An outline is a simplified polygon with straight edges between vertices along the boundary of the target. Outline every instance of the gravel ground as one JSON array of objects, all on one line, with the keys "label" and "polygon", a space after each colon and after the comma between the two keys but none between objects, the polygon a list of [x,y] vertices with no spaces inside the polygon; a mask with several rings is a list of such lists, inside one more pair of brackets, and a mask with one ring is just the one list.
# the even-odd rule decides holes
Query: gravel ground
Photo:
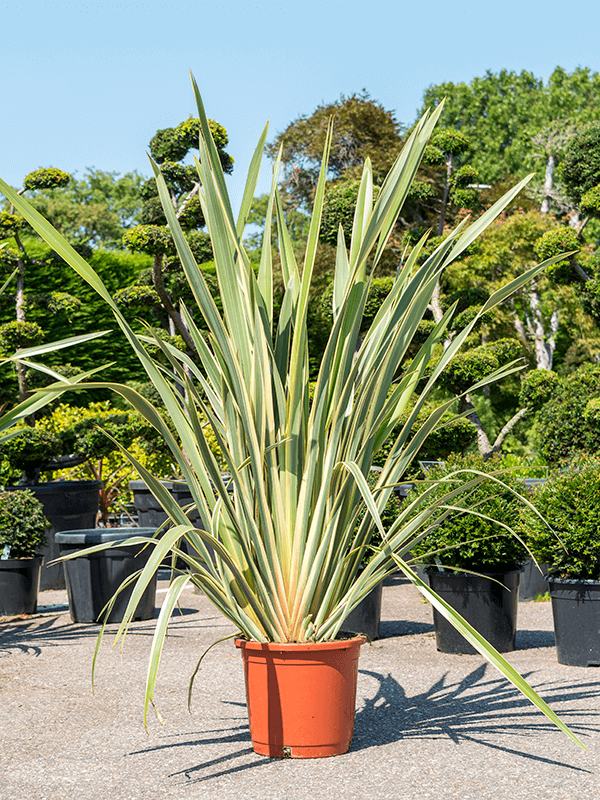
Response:
[{"label": "gravel ground", "polygon": [[[252,752],[246,713],[241,659],[231,640],[215,646],[206,657],[196,683],[191,716],[186,707],[187,681],[203,648],[233,629],[203,596],[187,591],[164,650],[155,701],[164,719],[162,726],[153,713],[146,733],[143,726],[142,705],[147,658],[153,631],[153,621],[134,623],[122,653],[105,639],[98,658],[95,691],[91,692],[91,663],[99,626],[70,623],[65,592],[41,592],[41,612],[34,616],[0,620],[0,798],[10,800],[139,800],[143,798],[279,800],[354,798],[375,800],[423,798],[573,800],[594,798],[600,785],[600,673],[593,668],[566,667],[556,662],[550,603],[520,603],[517,649],[507,657],[584,741],[590,752],[581,751],[478,656],[451,656],[436,652],[430,609],[413,587],[400,581],[383,589],[382,638],[361,650],[354,740],[348,753],[337,758],[281,761],[258,756]],[[167,582],[159,581],[159,605]]]}]

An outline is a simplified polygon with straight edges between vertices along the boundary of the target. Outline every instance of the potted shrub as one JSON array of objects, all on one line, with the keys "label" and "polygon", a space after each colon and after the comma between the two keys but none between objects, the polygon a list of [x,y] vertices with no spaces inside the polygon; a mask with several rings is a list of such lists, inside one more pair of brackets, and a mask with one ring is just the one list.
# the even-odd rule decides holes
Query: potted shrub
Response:
[{"label": "potted shrub", "polygon": [[[349,251],[340,236],[334,276],[333,325],[310,397],[307,319],[331,143],[330,126],[302,264],[298,264],[286,227],[275,176],[268,205],[261,260],[257,275],[241,241],[259,173],[266,128],[253,159],[237,221],[233,215],[222,168],[196,86],[200,122],[199,195],[212,242],[222,307],[216,306],[179,223],[160,170],[154,165],[160,200],[194,300],[193,316],[184,305],[180,310],[195,350],[190,356],[154,335],[137,336],[96,273],[23,198],[2,181],[0,188],[40,235],[104,297],[152,381],[177,432],[177,439],[155,407],[129,386],[112,386],[161,432],[190,491],[206,530],[196,529],[159,480],[130,458],[175,525],[159,539],[147,539],[154,550],[137,582],[116,639],[125,634],[135,606],[168,551],[184,559],[192,569],[174,576],[160,613],[152,651],[145,706],[149,708],[168,619],[187,583],[196,584],[237,629],[236,642],[243,656],[251,734],[256,752],[282,757],[326,756],[346,751],[352,737],[358,654],[365,637],[343,636],[342,625],[348,614],[389,573],[399,568],[454,625],[570,737],[579,741],[499,654],[413,572],[404,559],[419,534],[439,512],[425,492],[385,530],[380,518],[393,490],[455,399],[439,404],[411,439],[413,421],[430,397],[438,378],[482,316],[527,283],[543,266],[533,268],[496,292],[444,349],[442,344],[453,310],[449,310],[418,348],[406,355],[441,271],[463,252],[519,191],[524,181],[469,226],[467,221],[424,256],[425,238],[415,246],[366,332],[360,328],[371,282],[441,109],[425,116],[411,134],[374,201],[371,162],[366,162],[360,185]],[[413,411],[395,439],[373,488],[367,483],[374,457],[412,401]],[[274,276],[271,235],[273,217],[277,220],[284,297],[280,309],[273,301]],[[201,412],[216,437],[231,479],[226,482],[204,435]],[[476,389],[517,370],[517,364],[496,368],[478,382]],[[144,346],[149,340],[160,348],[169,366],[157,365]],[[467,494],[473,483],[449,491],[451,500]],[[361,571],[376,529],[382,537]],[[176,546],[183,535],[191,551]]]},{"label": "potted shrub", "polygon": [[0,492],[0,615],[32,614],[36,612],[42,560],[41,553],[46,537],[45,532],[49,523],[44,516],[42,507],[30,490],[20,492]]},{"label": "potted shrub", "polygon": [[[454,455],[448,456],[444,465],[427,470],[427,479],[416,488],[415,493],[430,492],[430,500],[441,502],[438,519],[431,522],[430,530],[413,548],[413,556],[419,562],[426,565],[430,586],[466,619],[500,652],[515,650],[519,582],[522,566],[529,554],[525,545],[511,530],[521,505],[517,493],[525,491],[521,480],[512,472],[503,471],[501,459],[496,455],[486,461],[479,455]],[[475,653],[476,649],[434,608],[434,622],[437,650],[450,653]],[[450,487],[460,487],[469,484],[477,474],[487,474],[503,482],[487,481],[474,488],[455,503],[445,507],[443,499]],[[430,480],[436,482],[433,487],[428,486]]]},{"label": "potted shrub", "polygon": [[552,604],[558,662],[576,666],[600,666],[600,538],[598,534],[598,521],[600,517],[600,460],[596,458],[584,458],[574,462],[564,471],[552,474],[545,484],[538,487],[532,498],[532,503],[544,520],[526,508],[522,513],[522,525],[527,534],[529,546],[538,560],[547,562],[549,573],[547,577]]}]

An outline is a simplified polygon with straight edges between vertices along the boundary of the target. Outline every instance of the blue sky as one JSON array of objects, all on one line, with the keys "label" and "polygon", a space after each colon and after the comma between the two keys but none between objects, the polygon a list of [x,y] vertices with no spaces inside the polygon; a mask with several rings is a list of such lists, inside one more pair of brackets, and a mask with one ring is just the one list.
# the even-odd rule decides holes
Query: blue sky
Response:
[{"label": "blue sky", "polygon": [[[309,114],[319,105],[365,88],[404,124],[413,122],[426,86],[444,81],[468,81],[490,69],[528,70],[545,80],[558,64],[570,72],[579,65],[600,71],[600,2],[585,0],[575,5],[510,0],[493,3],[434,1],[420,4],[374,0],[370,3],[309,1],[295,6],[284,2],[224,3],[15,3],[0,10],[2,95],[2,123],[0,127],[0,175],[17,188],[26,174],[39,166],[54,166],[81,174],[88,166],[122,173],[135,169],[148,176],[147,145],[157,129],[175,125],[195,112],[188,70],[195,73],[209,115],[227,128],[236,167],[229,183],[235,205],[240,200],[246,168],[263,125],[270,119],[270,139],[300,114]],[[267,168],[260,181],[263,191],[269,185]]]}]

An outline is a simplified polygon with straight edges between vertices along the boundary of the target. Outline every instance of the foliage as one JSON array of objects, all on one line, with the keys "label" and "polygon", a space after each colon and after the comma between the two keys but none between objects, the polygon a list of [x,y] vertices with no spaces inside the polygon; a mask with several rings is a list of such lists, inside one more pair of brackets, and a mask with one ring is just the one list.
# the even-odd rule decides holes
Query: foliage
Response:
[{"label": "foliage", "polygon": [[10,547],[10,558],[31,558],[37,556],[46,543],[46,530],[50,524],[43,514],[43,507],[30,490],[20,490],[0,493],[0,550],[6,547]]},{"label": "foliage", "polygon": [[93,403],[84,408],[61,403],[39,422],[37,428],[53,434],[61,444],[60,452],[75,452],[86,458],[83,462],[65,469],[60,463],[56,463],[51,479],[68,480],[98,480],[102,482],[99,507],[100,517],[104,525],[108,524],[109,515],[124,511],[132,498],[127,486],[130,480],[138,479],[139,475],[122,453],[102,431],[107,431],[122,445],[129,449],[146,469],[165,477],[173,473],[172,462],[155,430],[140,417],[129,410],[120,410],[107,401]]},{"label": "foliage", "polygon": [[[522,484],[513,473],[504,471],[502,461],[497,455],[485,461],[478,455],[465,455],[453,454],[446,459],[444,466],[428,470],[425,482],[417,485],[415,492],[420,493],[430,490],[429,501],[439,501],[439,520],[432,523],[433,529],[415,544],[412,551],[417,562],[462,571],[500,573],[519,568],[527,557],[527,548],[515,536],[511,528],[522,504],[515,494],[523,491]],[[484,473],[502,481],[502,485],[489,479],[476,487],[450,510],[443,499],[451,486],[469,485],[476,473]]]},{"label": "foliage", "polygon": [[117,173],[88,168],[81,178],[72,177],[68,185],[54,188],[37,188],[31,195],[32,204],[72,243],[89,245],[95,248],[119,248],[124,231],[138,222],[141,208],[140,189],[144,179],[135,171],[121,175]]},{"label": "foliage", "polygon": [[[472,445],[476,437],[476,430],[472,422],[465,418],[457,418],[452,412],[448,411],[441,418],[439,427],[429,433],[418,452],[418,460],[444,460],[454,453],[459,453]],[[373,457],[373,466],[382,467],[389,456],[395,440],[400,434],[404,425],[408,422],[413,409],[409,408],[404,412],[389,438]],[[417,435],[419,431],[426,423],[434,409],[434,405],[427,404],[420,409],[414,422],[411,438]],[[413,477],[419,470],[416,456],[412,463],[407,469],[407,474]]]},{"label": "foliage", "polygon": [[[471,331],[466,329],[453,338],[424,389],[419,389],[433,351],[446,333],[440,324],[396,385],[394,379],[416,327],[425,314],[439,272],[463,251],[522,186],[518,186],[494,209],[469,226],[464,225],[419,268],[415,256],[397,276],[394,288],[357,347],[363,308],[369,289],[368,258],[376,267],[436,121],[435,111],[416,128],[373,206],[370,199],[373,174],[367,162],[350,253],[340,247],[334,279],[334,322],[311,403],[308,388],[307,308],[324,195],[330,137],[326,139],[324,166],[319,175],[312,221],[302,265],[294,261],[279,213],[282,273],[286,289],[278,321],[273,318],[273,263],[269,234],[258,276],[240,243],[259,172],[263,138],[252,163],[238,222],[234,219],[218,154],[195,86],[202,129],[198,167],[222,294],[223,313],[219,313],[185,242],[167,186],[156,168],[161,200],[199,308],[211,333],[209,347],[189,314],[185,318],[201,367],[185,354],[163,345],[170,367],[161,370],[148,355],[94,271],[2,180],[0,187],[17,208],[96,289],[110,307],[158,391],[181,440],[181,448],[153,407],[125,386],[113,387],[152,422],[168,443],[208,530],[195,529],[156,477],[137,468],[176,526],[159,539],[147,540],[155,549],[138,579],[116,639],[124,635],[140,597],[169,549],[192,567],[174,579],[159,616],[147,684],[146,708],[152,699],[158,663],[170,615],[187,583],[196,583],[247,638],[257,641],[325,641],[334,639],[348,613],[397,565],[441,613],[571,738],[577,739],[512,667],[418,577],[403,560],[415,538],[438,512],[422,495],[420,515],[412,502],[410,525],[402,513],[387,532],[380,525],[380,513],[423,440],[454,402],[442,403],[408,444],[412,417],[396,441],[372,491],[366,484],[373,458],[412,399],[415,417],[435,385],[437,376],[453,358]],[[207,446],[198,416],[204,410],[219,441],[230,476],[225,481]],[[492,308],[536,274],[536,267],[492,296],[481,312]],[[359,574],[360,563],[376,527],[382,536],[382,545]],[[176,546],[183,536],[198,556],[186,554]],[[355,524],[364,505],[368,512],[356,533]],[[489,381],[505,376],[501,368]]]},{"label": "foliage", "polygon": [[48,189],[65,186],[70,182],[71,176],[62,170],[55,168],[41,168],[30,173],[26,176],[23,182],[23,188],[27,190]]},{"label": "foliage", "polygon": [[3,211],[0,214],[0,240],[12,236],[17,231],[21,230],[26,225],[25,221],[22,217]]},{"label": "foliage", "polygon": [[436,132],[432,138],[430,146],[436,148],[445,154],[453,155],[457,155],[463,152],[468,148],[469,142],[468,138],[461,131],[450,128]]},{"label": "foliage", "polygon": [[551,463],[557,464],[581,452],[596,453],[600,450],[600,427],[586,420],[585,410],[590,400],[600,396],[600,364],[585,364],[574,372],[560,379],[556,384],[548,401],[540,410],[536,430],[536,443],[542,455]]},{"label": "foliage", "polygon": [[[183,160],[191,149],[198,149],[198,144],[200,132],[200,120],[191,118],[182,122],[174,128],[168,128],[157,131],[150,141],[150,151],[154,160],[161,165],[166,161],[177,162]],[[213,120],[209,120],[209,126],[217,148],[222,168],[225,173],[231,173],[233,168],[233,158],[224,151],[228,143],[228,138],[225,128]]]},{"label": "foliage", "polygon": [[153,255],[173,254],[175,250],[173,240],[170,231],[165,227],[154,225],[138,225],[124,234],[123,239],[123,243],[127,249],[133,252],[141,252]]},{"label": "foliage", "polygon": [[[574,229],[570,227],[563,227],[546,231],[541,238],[536,246],[536,253],[540,259],[546,259],[567,252],[580,251],[581,244]],[[547,271],[548,277],[557,282],[572,282],[576,275],[568,260],[563,260],[552,265]]]},{"label": "foliage", "polygon": [[275,159],[281,145],[285,192],[295,198],[294,206],[303,207],[311,202],[316,186],[330,118],[334,117],[334,125],[330,159],[328,169],[331,177],[360,178],[363,162],[369,157],[373,165],[375,183],[379,183],[391,166],[401,147],[401,128],[393,113],[374,100],[365,92],[342,97],[337,101],[319,106],[310,116],[301,116],[288,125],[267,148],[269,155]]},{"label": "foliage", "polygon": [[537,487],[532,496],[531,501],[541,518],[528,509],[521,509],[521,528],[526,531],[529,546],[538,561],[548,563],[551,574],[557,577],[600,580],[600,538],[598,534],[598,520],[600,516],[600,460],[588,457],[576,459],[567,470],[551,475],[546,483]]},{"label": "foliage", "polygon": [[549,370],[529,370],[522,378],[519,401],[520,405],[533,411],[537,411],[554,396],[560,384],[560,379],[556,372]]},{"label": "foliage", "polygon": [[580,203],[580,207],[583,212],[592,216],[596,216],[600,214],[600,186],[594,186],[583,193]]},{"label": "foliage", "polygon": [[469,84],[446,82],[429,87],[424,94],[424,108],[433,106],[446,98],[441,120],[443,125],[459,130],[469,138],[469,145],[459,157],[460,163],[470,163],[487,183],[497,183],[507,176],[522,176],[537,166],[534,134],[550,126],[564,127],[574,122],[586,123],[600,117],[600,74],[579,67],[570,73],[557,66],[546,84],[526,70],[518,73],[504,69],[497,73],[487,71],[484,76],[475,78]]},{"label": "foliage", "polygon": [[600,184],[600,120],[588,124],[576,132],[565,148],[565,153],[562,165],[562,181],[570,198],[578,205],[586,192]]},{"label": "foliage", "polygon": [[62,451],[60,439],[52,432],[39,429],[26,427],[15,436],[0,444],[0,457],[3,463],[3,474],[11,479],[14,473],[24,473],[29,479],[34,480],[41,465],[59,456]]},{"label": "foliage", "polygon": [[44,333],[40,326],[34,322],[15,321],[0,326],[0,349],[5,353],[39,344],[44,341]]},{"label": "foliage", "polygon": [[502,366],[520,357],[522,348],[518,340],[505,338],[472,349],[457,355],[440,378],[440,384],[457,395],[467,391],[469,387],[482,380]]}]

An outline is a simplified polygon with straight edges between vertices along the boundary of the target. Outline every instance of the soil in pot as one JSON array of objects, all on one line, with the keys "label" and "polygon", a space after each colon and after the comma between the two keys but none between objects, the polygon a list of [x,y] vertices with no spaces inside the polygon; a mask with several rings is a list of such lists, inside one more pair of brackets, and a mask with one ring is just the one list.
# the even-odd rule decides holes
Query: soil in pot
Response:
[{"label": "soil in pot", "polygon": [[0,616],[12,616],[24,614],[34,614],[37,609],[37,604],[41,570],[43,559],[42,557],[19,559],[8,559],[0,560]]},{"label": "soil in pot", "polygon": [[[505,573],[491,573],[481,577],[462,573],[441,572],[430,568],[428,575],[431,588],[469,623],[499,652],[509,652],[515,649],[519,582],[522,571],[516,570]],[[474,654],[478,652],[434,607],[434,625],[437,649],[441,652],[459,654]]]},{"label": "soil in pot", "polygon": [[355,637],[320,643],[258,643],[236,638],[236,646],[241,648],[244,664],[247,704],[254,752],[271,757],[311,758],[338,755],[347,751],[353,734],[359,651],[366,637]]},{"label": "soil in pot", "polygon": [[600,581],[568,579],[549,577],[548,582],[552,605],[558,663],[567,665],[587,667],[592,666],[600,666]]}]

